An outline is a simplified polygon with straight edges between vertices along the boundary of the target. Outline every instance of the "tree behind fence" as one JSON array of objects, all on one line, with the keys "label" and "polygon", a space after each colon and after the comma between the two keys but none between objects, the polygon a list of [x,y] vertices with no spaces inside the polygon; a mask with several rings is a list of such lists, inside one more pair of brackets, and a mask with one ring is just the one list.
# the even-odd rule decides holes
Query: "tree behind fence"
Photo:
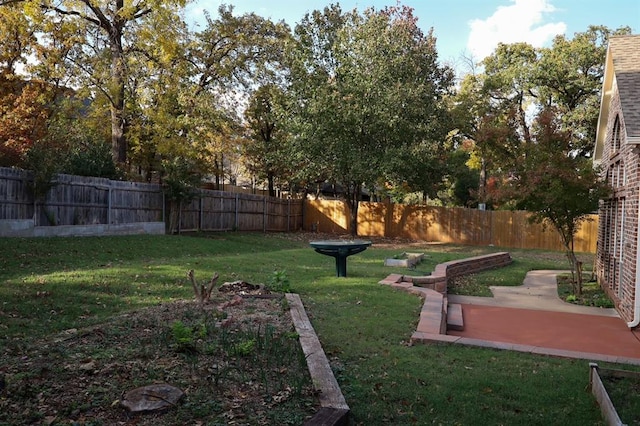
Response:
[{"label": "tree behind fence", "polygon": [[[57,175],[53,186],[44,198],[36,203],[29,190],[32,174],[23,170],[0,168],[0,220],[30,220],[35,218],[36,226],[109,224],[124,224],[146,222],[162,222],[169,217],[161,185],[135,182],[114,181],[109,179],[63,175]],[[196,198],[184,205],[180,214],[180,229],[213,231],[228,230],[251,231],[296,231],[302,228],[302,201],[278,199],[256,195],[207,190],[199,190]]]}]

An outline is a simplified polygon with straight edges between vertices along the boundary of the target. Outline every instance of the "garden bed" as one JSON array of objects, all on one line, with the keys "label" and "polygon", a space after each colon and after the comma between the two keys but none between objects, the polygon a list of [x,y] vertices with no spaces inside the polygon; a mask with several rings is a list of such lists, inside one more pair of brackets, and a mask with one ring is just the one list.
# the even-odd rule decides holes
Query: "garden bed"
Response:
[{"label": "garden bed", "polygon": [[[320,406],[287,306],[282,297],[246,296],[217,292],[211,303],[202,306],[194,302],[180,301],[121,315],[107,323],[80,330],[70,329],[52,338],[26,342],[15,339],[2,355],[4,366],[0,373],[7,384],[0,394],[0,424],[57,424],[62,423],[123,424],[133,421],[139,425],[199,424],[301,424],[312,417]],[[131,413],[122,406],[123,395],[134,388],[157,383],[168,383],[182,390],[185,395],[179,403],[165,411],[140,414]]]},{"label": "garden bed", "polygon": [[633,425],[640,424],[640,372],[623,370],[599,368],[597,364],[591,362],[590,367],[590,380],[591,390],[597,400],[602,412],[603,417],[609,425]]}]

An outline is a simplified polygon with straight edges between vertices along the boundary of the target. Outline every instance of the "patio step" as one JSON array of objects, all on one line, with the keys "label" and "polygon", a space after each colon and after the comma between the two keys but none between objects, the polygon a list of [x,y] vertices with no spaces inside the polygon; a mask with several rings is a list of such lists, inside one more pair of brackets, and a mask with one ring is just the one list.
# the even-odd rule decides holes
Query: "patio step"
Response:
[{"label": "patio step", "polygon": [[448,304],[447,313],[447,330],[464,331],[464,325],[462,308],[462,304]]}]

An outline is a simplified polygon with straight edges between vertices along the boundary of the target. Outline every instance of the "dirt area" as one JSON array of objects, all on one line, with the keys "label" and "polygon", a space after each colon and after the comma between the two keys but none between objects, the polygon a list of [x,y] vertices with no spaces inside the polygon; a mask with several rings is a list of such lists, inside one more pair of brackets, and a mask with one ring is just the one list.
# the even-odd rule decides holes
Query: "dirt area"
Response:
[{"label": "dirt area", "polygon": [[[119,316],[107,323],[80,330],[71,329],[49,339],[28,342],[16,341],[9,345],[0,364],[0,398],[0,424],[53,424],[108,425],[301,424],[313,415],[319,406],[283,295],[271,295],[261,287],[235,283],[215,290],[210,304],[200,305],[195,302],[174,302]],[[160,412],[132,413],[122,405],[130,390],[155,383],[168,383],[185,393],[178,403]]]}]

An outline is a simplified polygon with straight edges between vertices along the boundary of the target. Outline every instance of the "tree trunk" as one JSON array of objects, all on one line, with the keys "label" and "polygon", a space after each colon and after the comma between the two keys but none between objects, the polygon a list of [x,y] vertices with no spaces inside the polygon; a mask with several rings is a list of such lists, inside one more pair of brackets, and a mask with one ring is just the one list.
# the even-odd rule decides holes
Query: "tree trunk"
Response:
[{"label": "tree trunk", "polygon": [[574,248],[573,233],[571,233],[565,237],[563,233],[563,239],[567,254],[567,257],[569,261],[571,266],[572,282],[572,286],[573,292],[575,296],[581,296],[582,292],[582,286],[583,282],[582,275],[582,262],[578,261]]},{"label": "tree trunk", "polygon": [[360,187],[355,183],[351,183],[346,185],[345,192],[346,190],[345,196],[346,195],[350,212],[350,225],[349,223],[350,234],[354,237],[358,235],[358,230],[357,228],[358,224],[357,220],[358,216],[358,211],[360,195]]},{"label": "tree trunk", "polygon": [[486,205],[486,200],[487,198],[486,193],[487,171],[486,161],[485,161],[484,157],[481,157],[481,166],[479,176],[478,195],[478,199],[479,203]]},{"label": "tree trunk", "polygon": [[215,186],[216,190],[221,190],[220,181],[220,166],[218,160],[218,156],[219,155],[215,154],[214,159],[215,183]]},{"label": "tree trunk", "polygon": [[268,177],[267,175],[268,183],[268,190],[269,196],[274,197],[276,196],[274,185],[274,173],[272,172],[268,172]]},{"label": "tree trunk", "polygon": [[576,261],[576,272],[577,278],[576,285],[577,289],[576,296],[581,296],[582,292],[583,281],[582,274],[582,262],[578,261]]},{"label": "tree trunk", "polygon": [[111,109],[112,149],[112,154],[114,162],[118,165],[123,166],[127,159],[127,147],[125,133],[125,102],[124,53],[122,45],[122,29],[120,23],[116,23],[109,28],[110,32],[111,54],[112,54],[111,73],[112,90]]}]

